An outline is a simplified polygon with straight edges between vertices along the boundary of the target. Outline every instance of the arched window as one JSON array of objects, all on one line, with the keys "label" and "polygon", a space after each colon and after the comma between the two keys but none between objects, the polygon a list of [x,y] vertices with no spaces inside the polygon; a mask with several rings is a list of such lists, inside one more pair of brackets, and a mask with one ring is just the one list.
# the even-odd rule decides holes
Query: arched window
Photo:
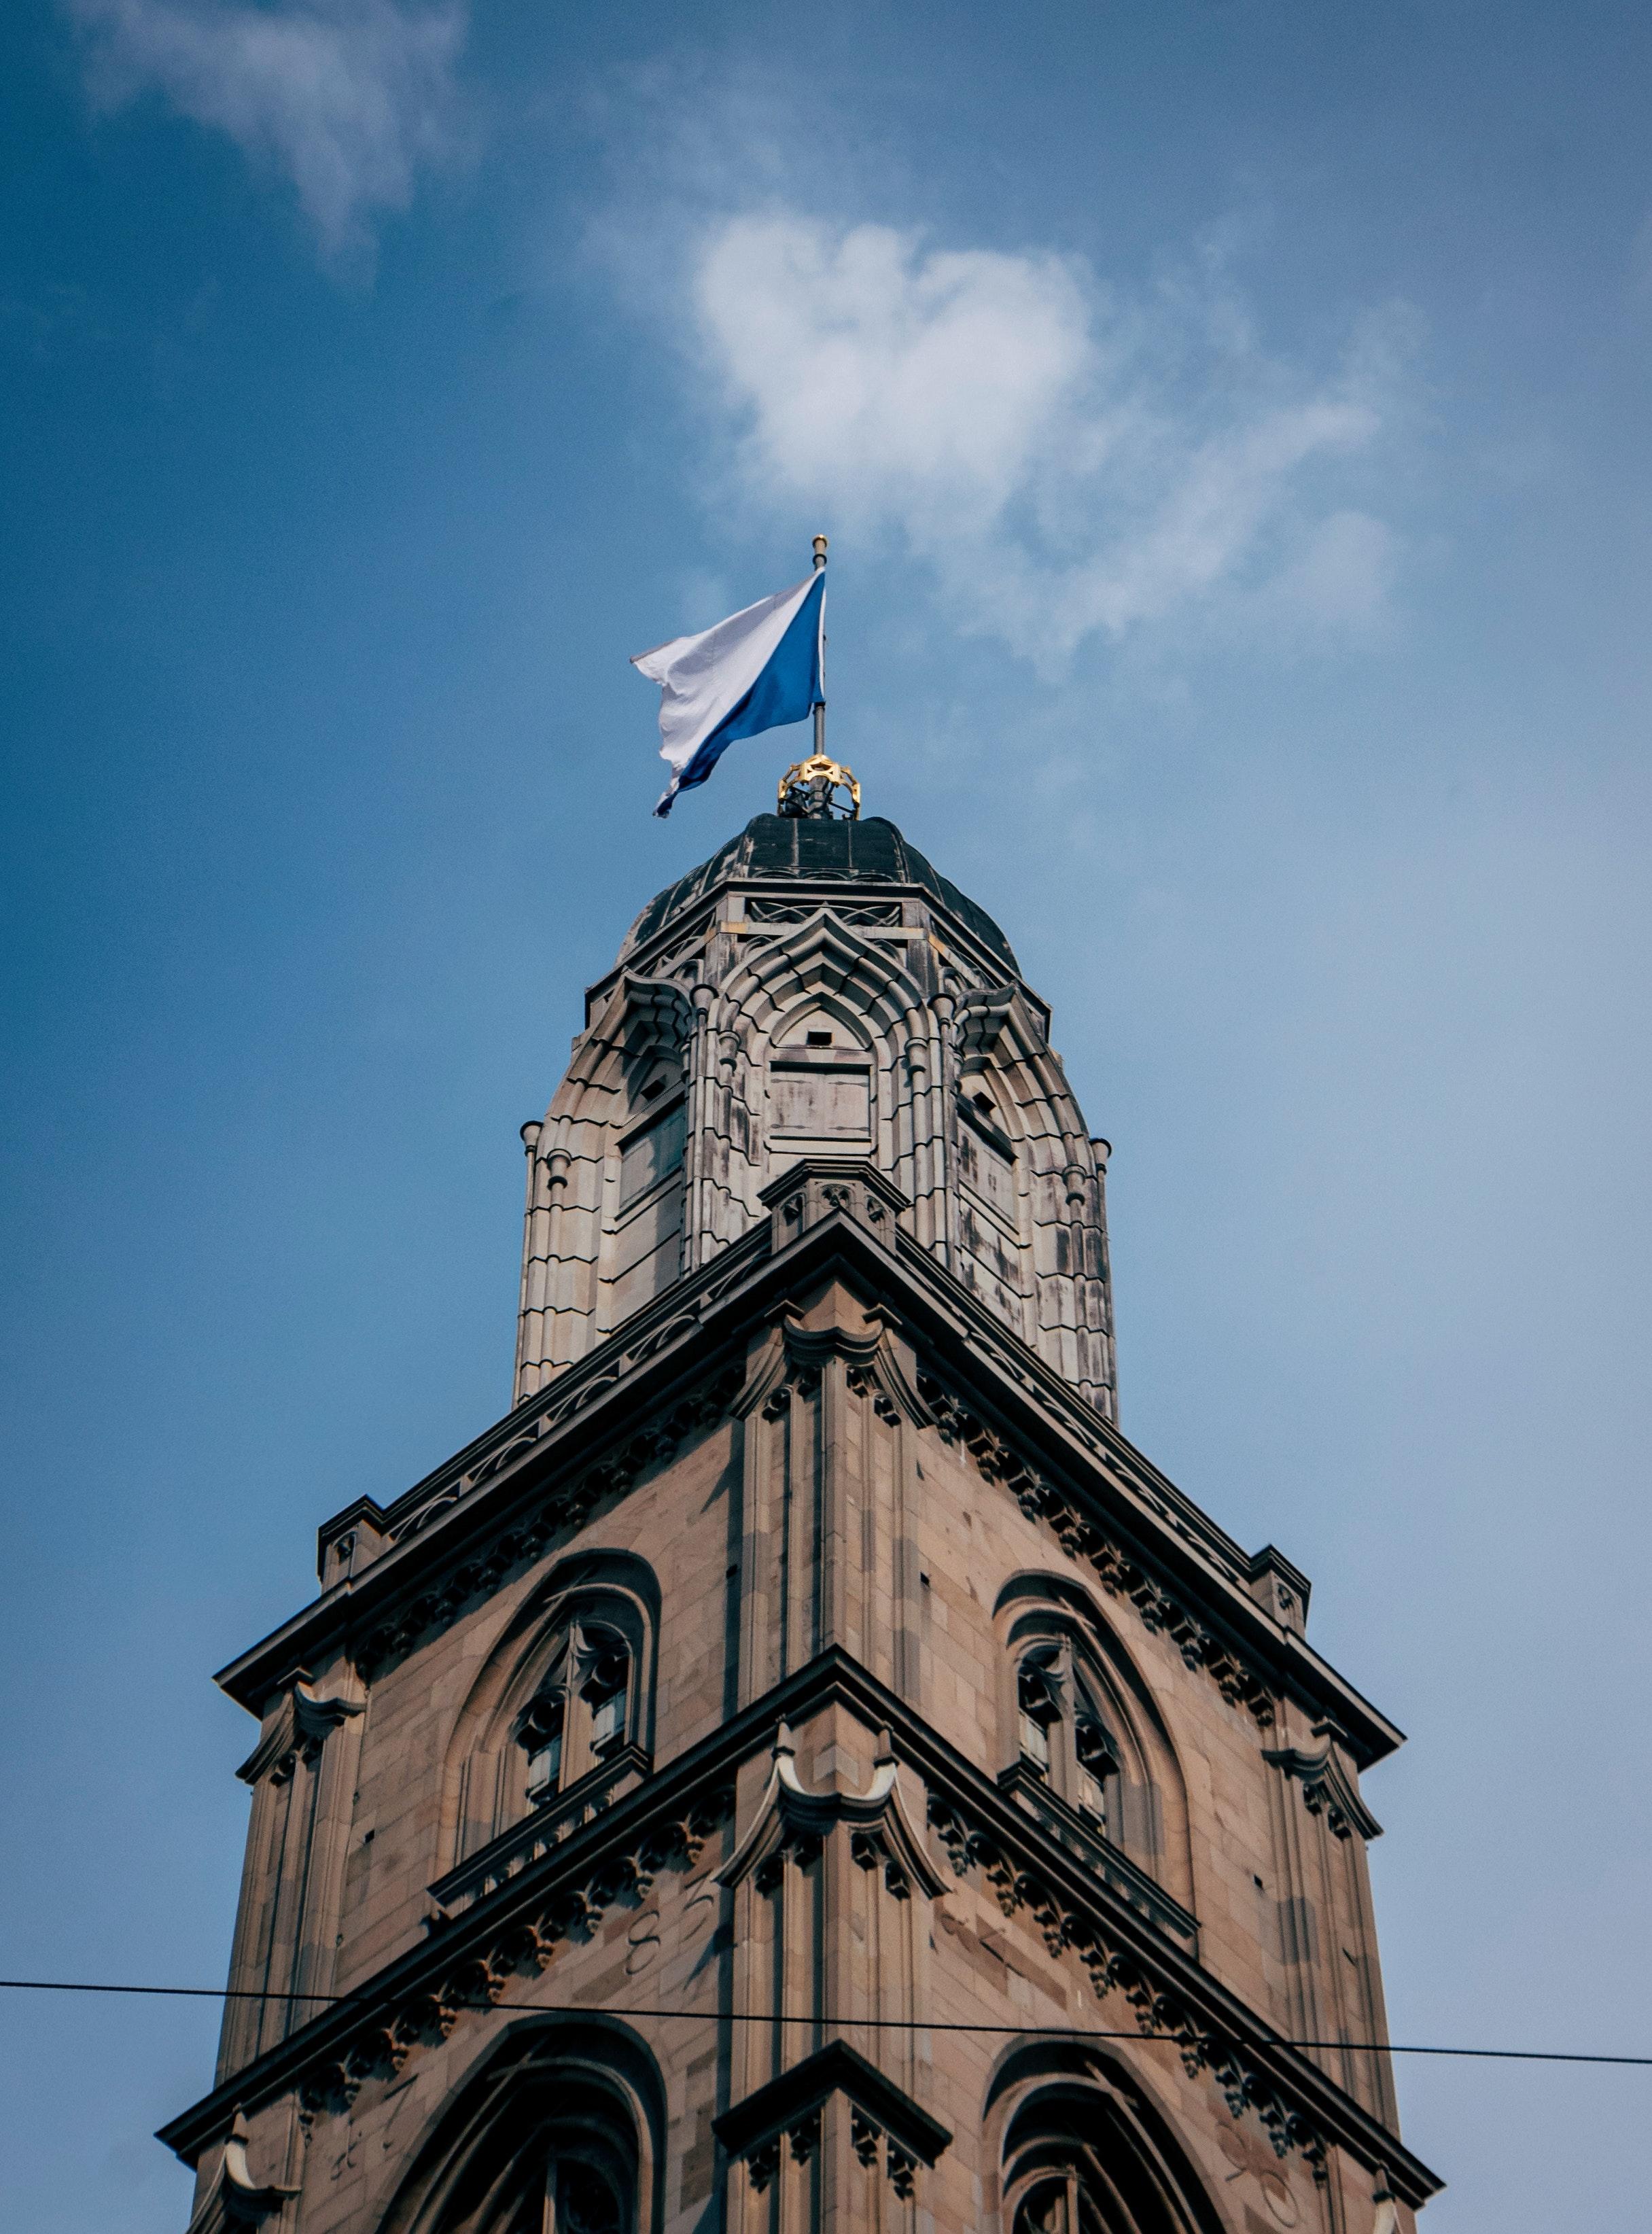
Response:
[{"label": "arched window", "polygon": [[1028,1569],[1007,1579],[994,1607],[994,1622],[1001,1649],[997,1773],[1001,1785],[1057,1834],[1087,1852],[1087,1839],[1104,1840],[1179,1903],[1189,1902],[1192,1884],[1185,1780],[1160,1707],[1093,1595],[1069,1576]]},{"label": "arched window", "polygon": [[546,1804],[593,1768],[611,1760],[634,1741],[632,1705],[636,1689],[632,1647],[617,1629],[597,1621],[571,1622],[537,1691],[518,1716],[515,1736],[523,1767],[525,1797],[535,1806]]},{"label": "arched window", "polygon": [[664,2107],[656,2068],[643,2045],[617,2028],[576,2023],[529,2030],[506,2042],[449,2107],[423,2147],[382,2226],[382,2234],[650,2234],[659,2224],[657,2174]]},{"label": "arched window", "polygon": [[528,2190],[508,2227],[507,2234],[627,2234],[629,2220],[618,2184],[606,2170],[565,2152],[554,2150],[542,2168],[535,2165],[527,2183]]},{"label": "arched window", "polygon": [[1053,1642],[1036,1643],[1022,1654],[1016,1666],[1017,1726],[1021,1759],[1041,1780],[1106,1834],[1109,1826],[1108,1780],[1118,1778],[1120,1765],[1120,1748],[1099,1699],[1100,1686],[1094,1673],[1086,1669],[1083,1653],[1069,1636]]},{"label": "arched window", "polygon": [[649,1772],[654,1738],[654,1696],[660,1600],[657,1581],[645,1563],[630,1551],[592,1547],[557,1562],[497,1637],[454,1721],[445,1752],[440,1869],[448,1871],[465,1864],[495,1839],[522,1828],[552,1805],[579,1806],[577,1786],[611,1800]]},{"label": "arched window", "polygon": [[1080,2048],[1013,2050],[993,2087],[997,2105],[989,2104],[989,2131],[1002,2123],[1002,2234],[1216,2234],[1219,2221],[1157,2109],[1127,2074]]},{"label": "arched window", "polygon": [[1070,2099],[1066,2089],[1058,2096],[1034,2101],[1011,2127],[1006,2217],[1009,2234],[1172,2234],[1188,2223],[1134,2149],[1121,2148],[1113,2135],[1099,2136],[1109,2121],[1097,2115],[1099,2102]]}]

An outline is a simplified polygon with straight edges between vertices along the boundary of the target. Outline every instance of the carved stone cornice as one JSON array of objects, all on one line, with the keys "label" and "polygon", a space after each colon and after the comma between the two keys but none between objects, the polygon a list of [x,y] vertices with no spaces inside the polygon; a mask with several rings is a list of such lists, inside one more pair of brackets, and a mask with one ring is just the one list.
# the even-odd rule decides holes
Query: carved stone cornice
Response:
[{"label": "carved stone cornice", "polygon": [[1313,1734],[1324,1741],[1316,1748],[1291,1747],[1264,1749],[1263,1759],[1301,1784],[1304,1806],[1312,1813],[1322,1817],[1333,1835],[1345,1841],[1355,1833],[1366,1842],[1381,1835],[1382,1826],[1363,1801],[1340,1755],[1336,1733],[1327,1725],[1318,1725]]},{"label": "carved stone cornice", "polygon": [[750,1873],[761,1871],[784,1851],[817,1852],[823,1839],[840,1823],[851,1826],[855,1859],[865,1867],[880,1867],[888,1889],[904,1899],[914,1887],[931,1900],[945,1889],[906,1813],[899,1790],[897,1764],[885,1732],[871,1783],[865,1793],[808,1790],[799,1779],[789,1730],[782,1721],[774,1743],[770,1779],[751,1822],[731,1856],[716,1874],[718,1883],[731,1890]]},{"label": "carved stone cornice", "polygon": [[587,1356],[560,1369],[552,1382],[521,1403],[383,1510],[369,1499],[357,1499],[319,1531],[321,1579],[328,1583],[329,1556],[343,1532],[356,1526],[365,1513],[385,1544],[394,1548],[420,1534],[478,1489],[516,1471],[545,1443],[601,1403],[618,1384],[700,1333],[709,1310],[734,1289],[744,1284],[768,1253],[767,1232],[756,1228],[696,1271],[686,1276],[637,1312]]},{"label": "carved stone cornice", "polygon": [[278,1783],[288,1778],[299,1760],[314,1760],[331,1732],[364,1710],[365,1702],[343,1695],[323,1696],[315,1690],[306,1672],[299,1669],[290,1676],[282,1689],[281,1703],[276,1717],[250,1755],[237,1770],[238,1778],[252,1786],[266,1774]]},{"label": "carved stone cornice", "polygon": [[1074,1901],[1033,1869],[1021,1867],[1002,1843],[973,1822],[967,1808],[950,1798],[931,1794],[929,1817],[961,1878],[979,1869],[1007,1917],[1028,1911],[1053,1956],[1073,1951],[1083,1966],[1098,2001],[1118,1990],[1133,2011],[1142,2034],[1173,2040],[1190,2078],[1208,2070],[1214,2077],[1235,2120],[1254,2110],[1279,2157],[1298,2151],[1311,2167],[1316,2182],[1325,2180],[1329,2138],[1317,2121],[1265,2072],[1238,2039],[1210,2020],[1191,1998],[1169,1983],[1151,1960],[1121,1948],[1097,1919],[1093,1904]]},{"label": "carved stone cornice", "polygon": [[[774,1257],[760,1227],[665,1297],[382,1517],[402,1532],[395,1545],[220,1673],[219,1682],[255,1711],[284,1667],[384,1624],[391,1649],[420,1630],[408,1611],[449,1619],[454,1571],[500,1577],[528,1555],[546,1502],[568,1519],[555,1502],[591,1450],[626,1448],[623,1421],[657,1403],[663,1413],[707,1377],[754,1317],[779,1310],[799,1284],[839,1266],[869,1303],[880,1303],[940,1385],[970,1389],[970,1414],[1058,1494],[1065,1510],[1095,1525],[1155,1590],[1139,1610],[1177,1635],[1184,1614],[1201,1633],[1187,1638],[1216,1680],[1289,1692],[1313,1715],[1335,1718],[1361,1767],[1394,1750],[1401,1734],[1295,1631],[1257,1603],[1251,1559],[929,1254],[902,1235],[893,1258],[850,1217],[834,1213]],[[1119,1570],[1123,1595],[1139,1588],[1133,1572]],[[1217,1638],[1219,1652],[1206,1659],[1204,1636]]]},{"label": "carved stone cornice", "polygon": [[1020,1758],[998,1775],[997,1785],[1065,1846],[1077,1854],[1087,1866],[1151,1922],[1186,1947],[1196,1946],[1198,1920],[1108,1839],[1096,1832],[1083,1816],[1061,1798]]},{"label": "carved stone cornice", "polygon": [[[577,1526],[607,1498],[624,1493],[644,1471],[673,1457],[687,1440],[727,1414],[743,1382],[741,1368],[732,1366],[703,1389],[663,1410],[660,1415],[591,1465],[542,1492],[531,1514],[500,1532],[471,1557],[458,1558],[439,1583],[414,1595],[364,1633],[357,1648],[362,1662],[375,1673],[459,1616],[467,1605],[493,1594],[506,1579],[541,1558],[554,1539]],[[499,1455],[501,1466],[513,1455],[509,1448]],[[420,1515],[420,1525],[437,1514]]]},{"label": "carved stone cornice", "polygon": [[1244,1706],[1262,1728],[1275,1721],[1275,1706],[1263,1681],[1233,1648],[1205,1625],[1100,1525],[932,1375],[919,1372],[918,1388],[937,1421],[942,1438],[967,1450],[984,1480],[1003,1485],[1028,1517],[1048,1525],[1068,1556],[1086,1559],[1110,1594],[1132,1603],[1149,1630],[1169,1636],[1188,1667],[1208,1673],[1229,1703]]},{"label": "carved stone cornice", "polygon": [[227,2131],[233,2111],[303,2087],[311,2116],[346,2105],[367,2074],[396,2069],[408,2054],[497,2003],[513,1979],[534,1975],[565,1937],[582,1938],[652,1870],[685,1866],[726,1812],[734,1776],[782,1720],[793,1725],[835,1702],[849,1707],[869,1729],[889,1729],[893,1749],[948,1817],[947,1851],[960,1839],[965,1870],[981,1870],[995,1890],[1081,1960],[1100,1993],[1120,1988],[1143,2032],[1166,2032],[1263,2115],[1290,2146],[1335,2142],[1368,2168],[1384,2165],[1401,2198],[1415,2208],[1441,2184],[1385,2126],[1033,1819],[857,1662],[836,1648],[819,1656],[541,1860],[526,1867],[339,2003],[327,2008],[160,2131],[160,2138],[190,2163]]},{"label": "carved stone cornice", "polygon": [[639,1746],[629,1745],[603,1761],[561,1793],[488,1842],[428,1887],[431,1898],[450,1917],[494,1891],[573,1837],[642,1786],[651,1771],[651,1759]]},{"label": "carved stone cornice", "polygon": [[830,2096],[841,2093],[851,2105],[852,2146],[859,2159],[870,2167],[880,2162],[896,2192],[904,2199],[912,2196],[916,2167],[931,2167],[953,2139],[950,2130],[846,2042],[835,2040],[799,2061],[714,2120],[712,2128],[728,2155],[746,2163],[754,2187],[761,2192],[775,2175],[782,2145],[803,2160],[819,2146],[820,2111]]},{"label": "carved stone cornice", "polygon": [[773,1248],[776,1253],[823,1220],[835,1215],[853,1218],[878,1244],[892,1252],[897,1245],[898,1218],[909,1205],[907,1199],[876,1164],[864,1159],[813,1156],[799,1159],[780,1176],[759,1190],[759,1199],[771,1212]]},{"label": "carved stone cornice", "polygon": [[743,1388],[728,1408],[735,1417],[748,1417],[760,1411],[771,1419],[785,1408],[793,1390],[812,1393],[822,1368],[833,1358],[847,1363],[849,1385],[854,1393],[869,1395],[880,1415],[891,1421],[902,1417],[917,1426],[933,1425],[933,1415],[903,1368],[879,1315],[865,1334],[842,1326],[813,1328],[801,1324],[789,1305],[777,1314],[774,1334],[752,1361]]},{"label": "carved stone cornice", "polygon": [[280,2210],[286,2200],[302,2192],[296,2186],[259,2184],[251,2178],[246,2155],[250,2135],[245,2114],[238,2107],[232,2117],[228,2134],[221,2145],[217,2167],[189,2223],[186,2234],[237,2234],[237,2231],[258,2227]]}]

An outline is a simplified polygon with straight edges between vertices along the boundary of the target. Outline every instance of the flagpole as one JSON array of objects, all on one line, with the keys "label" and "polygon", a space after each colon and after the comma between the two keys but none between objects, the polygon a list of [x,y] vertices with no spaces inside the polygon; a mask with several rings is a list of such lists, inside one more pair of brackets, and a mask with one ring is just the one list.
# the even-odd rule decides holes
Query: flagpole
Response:
[{"label": "flagpole", "polygon": [[[824,756],[825,716],[826,709],[824,699],[813,708],[813,744],[816,755]],[[813,572],[818,574],[826,569],[828,539],[825,534],[818,534],[813,539]]]}]

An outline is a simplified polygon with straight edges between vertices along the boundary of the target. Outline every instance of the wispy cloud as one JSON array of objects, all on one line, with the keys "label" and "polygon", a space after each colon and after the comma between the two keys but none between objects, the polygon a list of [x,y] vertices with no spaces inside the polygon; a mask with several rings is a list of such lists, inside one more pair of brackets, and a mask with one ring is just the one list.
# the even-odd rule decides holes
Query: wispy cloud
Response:
[{"label": "wispy cloud", "polygon": [[1125,301],[1076,257],[930,247],[919,235],[869,223],[844,227],[786,212],[723,219],[702,235],[691,283],[698,336],[748,500],[794,515],[802,506],[856,533],[893,539],[935,573],[957,620],[1056,671],[1089,636],[1115,637],[1223,604],[1315,627],[1368,622],[1381,605],[1396,553],[1394,532],[1338,478],[1381,444],[1400,408],[1403,353],[1390,321],[1367,319],[1333,366],[1314,373],[1269,354],[1213,254],[1194,277]]},{"label": "wispy cloud", "polygon": [[216,4],[218,0],[64,0],[87,39],[88,86],[99,107],[115,109],[149,92],[160,94],[184,115],[232,139],[252,164],[289,179],[325,253],[333,257],[368,246],[374,218],[408,207],[420,167],[449,160],[460,148],[454,67],[468,25],[465,0],[415,8],[389,0],[299,0],[277,6]]}]

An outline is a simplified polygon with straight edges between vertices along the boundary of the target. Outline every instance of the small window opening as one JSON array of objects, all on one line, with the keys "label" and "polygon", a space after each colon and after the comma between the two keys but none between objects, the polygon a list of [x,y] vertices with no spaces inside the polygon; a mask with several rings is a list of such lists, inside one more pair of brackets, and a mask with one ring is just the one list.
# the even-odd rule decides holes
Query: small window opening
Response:
[{"label": "small window opening", "polygon": [[560,1783],[565,1717],[564,1703],[560,1696],[546,1696],[534,1702],[523,1719],[520,1729],[521,1741],[527,1752],[527,1798],[537,1806],[553,1797]]},{"label": "small window opening", "polygon": [[833,1043],[832,1032],[828,1030],[811,1030],[806,1034],[806,1043],[811,1047],[823,1048],[831,1047]]},{"label": "small window opening", "polygon": [[664,1089],[667,1081],[664,1075],[661,1075],[650,1081],[643,1089],[642,1100],[650,1101],[656,1098]]},{"label": "small window opening", "polygon": [[1081,1715],[1074,1734],[1078,1771],[1078,1800],[1081,1809],[1105,1830],[1109,1818],[1106,1780],[1117,1773],[1118,1763],[1110,1741],[1100,1723],[1090,1716]]},{"label": "small window opening", "polygon": [[1022,1756],[1040,1776],[1048,1777],[1050,1767],[1050,1728],[1059,1717],[1060,1707],[1055,1673],[1048,1664],[1031,1656],[1022,1661],[1017,1673],[1020,1749]]},{"label": "small window opening", "polygon": [[630,1669],[629,1654],[620,1646],[603,1648],[581,1689],[581,1695],[591,1714],[591,1747],[597,1759],[604,1759],[622,1747],[625,1741]]},{"label": "small window opening", "polygon": [[989,1096],[981,1093],[977,1093],[972,1096],[973,1104],[976,1110],[988,1119],[996,1118],[996,1109],[994,1104]]}]

